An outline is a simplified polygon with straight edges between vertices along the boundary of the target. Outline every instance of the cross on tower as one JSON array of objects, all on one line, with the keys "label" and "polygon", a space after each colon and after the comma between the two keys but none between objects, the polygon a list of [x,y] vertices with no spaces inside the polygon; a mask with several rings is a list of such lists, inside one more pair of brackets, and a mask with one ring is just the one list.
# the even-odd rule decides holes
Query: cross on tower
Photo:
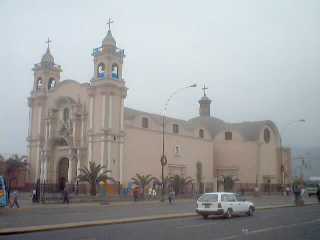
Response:
[{"label": "cross on tower", "polygon": [[205,91],[209,88],[205,86],[205,83],[204,86],[202,89],[204,92],[204,96],[206,96],[206,92]]},{"label": "cross on tower", "polygon": [[111,24],[115,22],[111,20],[111,19],[110,17],[107,23],[108,25],[108,30],[110,30]]},{"label": "cross on tower", "polygon": [[49,49],[49,46],[52,41],[48,38],[48,40],[44,43],[47,43]]}]

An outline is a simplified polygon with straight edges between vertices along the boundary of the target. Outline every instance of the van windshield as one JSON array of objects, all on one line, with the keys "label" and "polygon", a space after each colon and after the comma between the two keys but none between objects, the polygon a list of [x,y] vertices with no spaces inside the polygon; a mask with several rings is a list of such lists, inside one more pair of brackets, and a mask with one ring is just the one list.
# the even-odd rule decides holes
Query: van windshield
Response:
[{"label": "van windshield", "polygon": [[218,194],[204,194],[201,196],[200,197],[198,201],[203,202],[218,202]]}]

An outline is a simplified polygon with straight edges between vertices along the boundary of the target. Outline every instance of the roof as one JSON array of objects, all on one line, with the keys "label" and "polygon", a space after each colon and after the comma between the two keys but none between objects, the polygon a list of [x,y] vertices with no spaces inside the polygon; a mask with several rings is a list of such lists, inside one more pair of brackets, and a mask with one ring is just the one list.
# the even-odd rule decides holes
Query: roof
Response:
[{"label": "roof", "polygon": [[52,64],[54,64],[54,58],[51,53],[49,48],[48,46],[46,53],[42,56],[41,63]]},{"label": "roof", "polygon": [[[190,129],[201,128],[205,128],[210,132],[212,139],[216,136],[221,132],[223,132],[227,130],[239,132],[245,141],[254,141],[258,140],[262,129],[267,125],[273,130],[275,134],[279,134],[278,130],[276,126],[273,122],[269,120],[261,121],[255,121],[249,122],[249,121],[237,123],[229,123],[222,120],[218,118],[206,116],[198,116],[187,121],[179,119],[174,118],[166,117],[166,122],[174,122],[180,125],[185,128]],[[147,116],[159,124],[162,124],[162,115],[145,112],[129,108],[125,108],[124,115],[125,120],[132,120],[139,116]]]},{"label": "roof", "polygon": [[116,42],[113,36],[112,35],[111,31],[109,30],[111,29],[109,29],[106,36],[103,41],[102,44],[103,46],[108,45],[116,46]]},{"label": "roof", "polygon": [[278,134],[278,130],[276,126],[273,122],[269,120],[259,121],[249,121],[237,123],[229,123],[214,117],[200,116],[189,120],[189,123],[194,126],[206,126],[210,133],[213,138],[221,132],[229,130],[230,131],[236,131],[240,133],[244,140],[249,141],[254,141],[258,140],[261,131],[267,124],[270,128],[274,130],[275,134]]}]

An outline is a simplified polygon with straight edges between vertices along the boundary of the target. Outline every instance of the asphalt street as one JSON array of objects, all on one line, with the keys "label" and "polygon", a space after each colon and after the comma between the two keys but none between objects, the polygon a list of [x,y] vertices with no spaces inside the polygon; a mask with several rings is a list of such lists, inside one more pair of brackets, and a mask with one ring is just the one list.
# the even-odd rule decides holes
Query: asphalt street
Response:
[{"label": "asphalt street", "polygon": [[[121,219],[130,217],[151,216],[161,214],[173,214],[194,212],[195,204],[192,200],[188,201],[181,201],[171,205],[167,202],[166,203],[154,202],[131,202],[126,205],[116,205],[112,206],[108,205],[40,205],[39,207],[15,209],[0,209],[0,229],[7,228],[29,226],[35,226],[57,224],[70,223],[82,221],[92,221],[114,219]],[[260,198],[252,199],[256,206],[268,206],[294,203],[292,197],[284,197],[266,196]],[[307,198],[306,201],[315,201],[315,198]]]},{"label": "asphalt street", "polygon": [[139,240],[148,239],[156,240],[161,239],[181,239],[185,240],[206,239],[228,240],[235,239],[270,239],[274,240],[278,239],[303,240],[320,240],[320,205],[315,206],[297,207],[281,208],[259,211],[252,217],[235,217],[231,219],[217,218],[215,217],[205,220],[200,217],[170,220],[154,221],[135,223],[82,228],[78,228],[62,230],[43,232],[4,236],[0,236],[0,240],[28,240],[44,240],[60,240],[64,239],[73,240],[107,240],[128,239],[132,240],[139,239]]}]

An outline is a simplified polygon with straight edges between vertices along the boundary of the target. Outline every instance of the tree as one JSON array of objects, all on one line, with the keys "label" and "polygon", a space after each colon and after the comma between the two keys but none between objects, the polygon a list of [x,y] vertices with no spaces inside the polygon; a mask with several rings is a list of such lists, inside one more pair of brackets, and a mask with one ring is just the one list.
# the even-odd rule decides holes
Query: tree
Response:
[{"label": "tree", "polygon": [[171,176],[170,181],[174,188],[176,194],[183,193],[184,193],[184,188],[189,184],[193,183],[194,180],[190,177],[185,177],[187,178],[177,175],[176,175],[172,177]]},{"label": "tree", "polygon": [[92,161],[90,161],[89,164],[89,168],[86,167],[80,168],[80,175],[78,176],[80,180],[81,181],[85,181],[89,183],[90,185],[90,193],[93,197],[94,196],[96,195],[96,183],[98,183],[101,181],[111,180],[113,181],[115,180],[107,175],[107,174],[112,171],[106,169],[106,167],[96,163]]},{"label": "tree", "polygon": [[140,186],[143,192],[143,196],[144,198],[145,187],[151,183],[151,181],[155,180],[157,178],[152,177],[150,174],[146,175],[141,175],[137,173],[136,176],[131,178],[131,179],[135,185],[139,186],[139,188]]},{"label": "tree", "polygon": [[198,192],[201,192],[202,194],[202,164],[199,160],[196,164],[196,179],[198,187]]}]

